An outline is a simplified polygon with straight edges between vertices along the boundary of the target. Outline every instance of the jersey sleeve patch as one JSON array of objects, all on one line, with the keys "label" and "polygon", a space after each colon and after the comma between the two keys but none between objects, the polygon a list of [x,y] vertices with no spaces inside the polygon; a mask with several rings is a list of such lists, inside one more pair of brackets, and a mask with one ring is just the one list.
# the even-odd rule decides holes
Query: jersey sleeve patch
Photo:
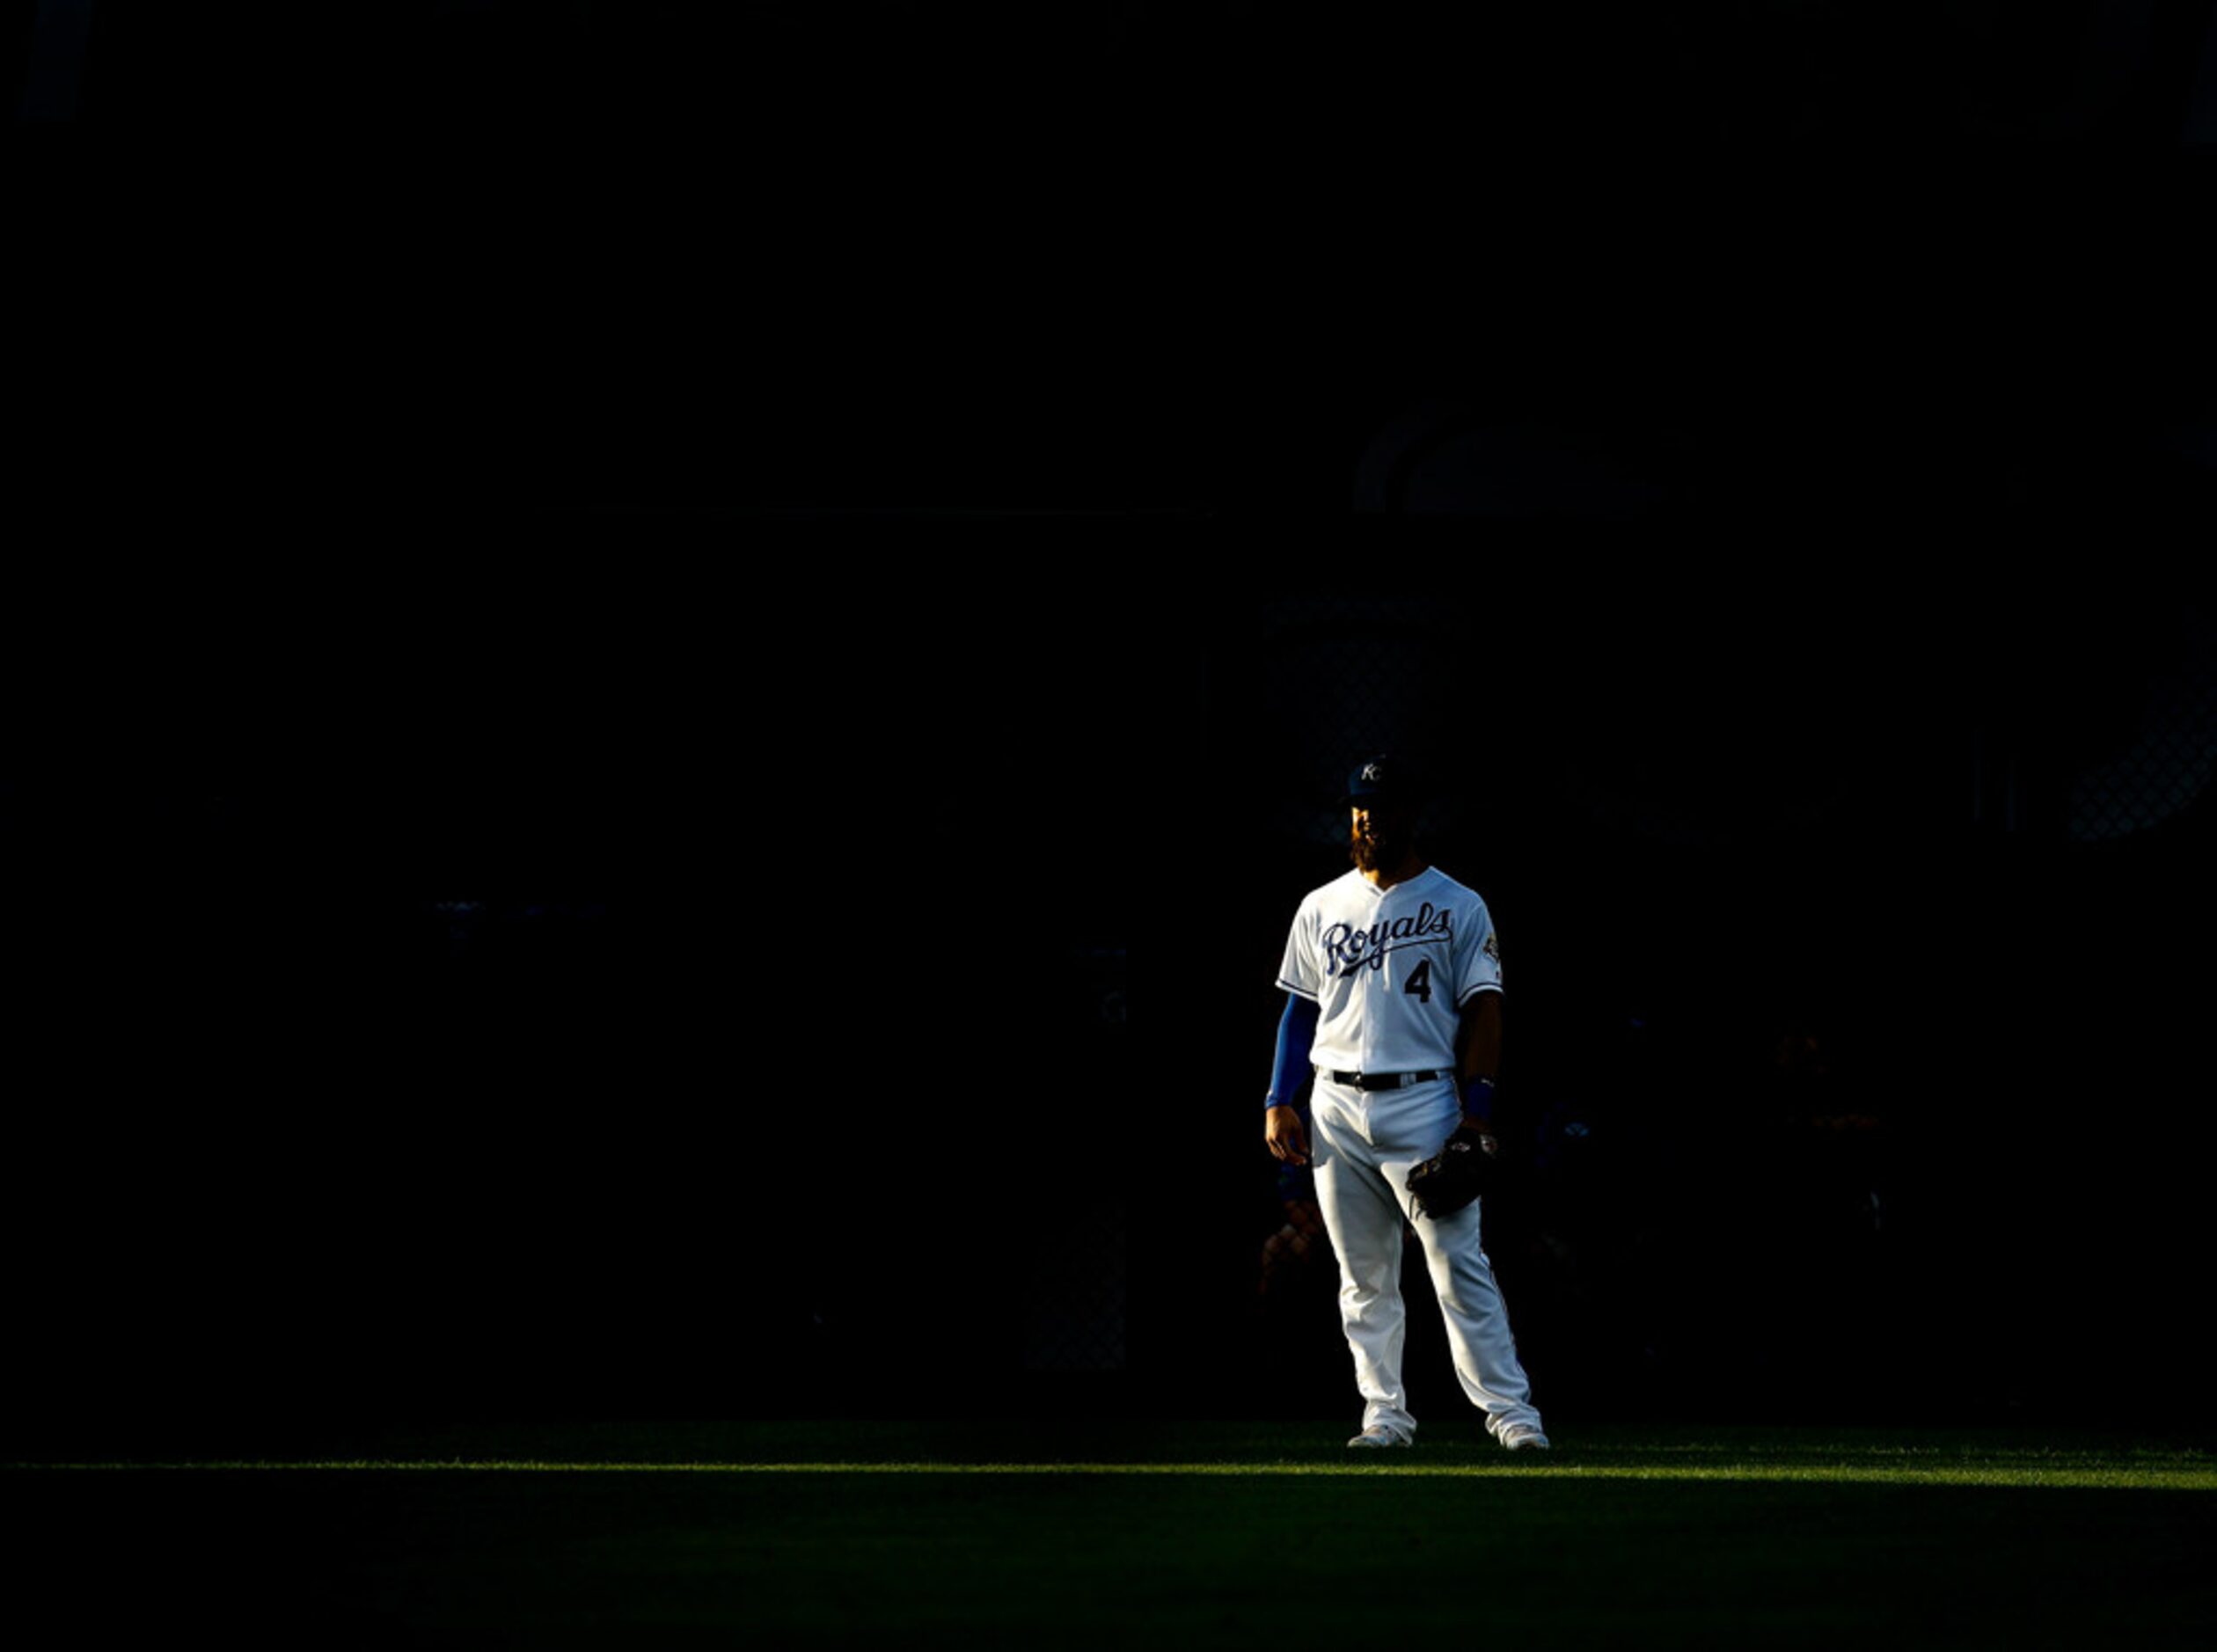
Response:
[{"label": "jersey sleeve patch", "polygon": [[1502,990],[1503,968],[1498,932],[1482,912],[1480,920],[1484,925],[1482,938],[1475,953],[1467,956],[1457,1000],[1458,1008],[1467,1005],[1480,990]]}]

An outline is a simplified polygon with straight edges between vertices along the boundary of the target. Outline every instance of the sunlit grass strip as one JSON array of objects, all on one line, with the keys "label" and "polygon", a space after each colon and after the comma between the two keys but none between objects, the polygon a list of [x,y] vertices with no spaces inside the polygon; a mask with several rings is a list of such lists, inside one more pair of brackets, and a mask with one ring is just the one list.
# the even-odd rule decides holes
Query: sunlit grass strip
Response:
[{"label": "sunlit grass strip", "polygon": [[516,1459],[355,1460],[312,1461],[234,1460],[9,1464],[9,1471],[104,1473],[313,1473],[501,1474],[934,1475],[978,1477],[1250,1477],[1508,1479],[1961,1487],[2023,1488],[2217,1491],[2217,1466],[1949,1464],[1744,1464],[1601,1465],[1543,1461],[1511,1464],[1387,1463],[1066,1463],[596,1461]]}]

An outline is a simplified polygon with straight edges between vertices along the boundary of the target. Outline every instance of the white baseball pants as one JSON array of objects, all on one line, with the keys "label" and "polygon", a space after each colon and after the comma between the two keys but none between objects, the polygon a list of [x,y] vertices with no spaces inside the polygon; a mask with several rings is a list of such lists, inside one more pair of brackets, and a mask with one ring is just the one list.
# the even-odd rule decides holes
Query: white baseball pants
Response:
[{"label": "white baseball pants", "polygon": [[1406,1220],[1414,1224],[1444,1315],[1455,1371],[1468,1400],[1482,1412],[1489,1435],[1517,1423],[1540,1424],[1490,1264],[1481,1246],[1481,1200],[1439,1222],[1415,1216],[1404,1183],[1408,1171],[1442,1146],[1462,1116],[1458,1090],[1445,1078],[1400,1090],[1358,1091],[1317,1075],[1312,1096],[1312,1159],[1321,1211],[1341,1272],[1339,1305],[1365,1407],[1363,1427],[1384,1426],[1408,1440],[1416,1432],[1401,1378],[1405,1316],[1400,1282]]}]

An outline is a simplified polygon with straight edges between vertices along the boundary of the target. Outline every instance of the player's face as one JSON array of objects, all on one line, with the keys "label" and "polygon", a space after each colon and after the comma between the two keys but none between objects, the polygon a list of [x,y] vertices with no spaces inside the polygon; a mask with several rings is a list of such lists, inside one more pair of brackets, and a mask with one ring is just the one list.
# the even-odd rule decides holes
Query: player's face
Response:
[{"label": "player's face", "polygon": [[1366,872],[1401,866],[1412,848],[1412,823],[1405,808],[1384,803],[1354,807],[1351,810],[1350,852],[1358,869]]}]

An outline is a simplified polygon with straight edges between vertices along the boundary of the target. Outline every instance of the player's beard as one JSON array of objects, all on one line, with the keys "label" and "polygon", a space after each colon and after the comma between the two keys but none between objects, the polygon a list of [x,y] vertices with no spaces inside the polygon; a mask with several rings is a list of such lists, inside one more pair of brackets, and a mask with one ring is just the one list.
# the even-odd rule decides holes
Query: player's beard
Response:
[{"label": "player's beard", "polygon": [[1370,837],[1365,837],[1359,827],[1350,827],[1350,856],[1357,868],[1365,874],[1396,869],[1403,864],[1409,852],[1413,839],[1405,830],[1389,828]]}]

